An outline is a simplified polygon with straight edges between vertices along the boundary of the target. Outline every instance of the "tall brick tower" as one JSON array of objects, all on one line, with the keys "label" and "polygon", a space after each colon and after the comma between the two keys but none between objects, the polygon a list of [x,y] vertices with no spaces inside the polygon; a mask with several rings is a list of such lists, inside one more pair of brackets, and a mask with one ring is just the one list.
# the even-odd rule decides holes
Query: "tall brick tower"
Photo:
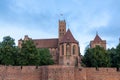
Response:
[{"label": "tall brick tower", "polygon": [[59,33],[59,41],[61,41],[62,37],[65,35],[66,31],[66,24],[65,20],[59,20],[59,31],[58,29]]}]

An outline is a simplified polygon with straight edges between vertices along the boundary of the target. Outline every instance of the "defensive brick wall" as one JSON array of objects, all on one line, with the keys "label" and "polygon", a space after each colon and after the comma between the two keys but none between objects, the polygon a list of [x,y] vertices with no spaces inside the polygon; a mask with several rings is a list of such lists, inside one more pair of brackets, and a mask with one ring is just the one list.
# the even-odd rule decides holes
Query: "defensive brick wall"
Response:
[{"label": "defensive brick wall", "polygon": [[120,80],[120,71],[119,71],[115,68],[96,68],[98,69],[94,68],[75,68],[75,80]]},{"label": "defensive brick wall", "polygon": [[19,66],[0,66],[0,80],[120,80],[120,72],[115,68],[97,68],[99,69],[93,68],[80,68],[69,66],[62,66],[55,65],[51,66],[37,66],[39,67],[33,66],[21,66],[23,67]]}]

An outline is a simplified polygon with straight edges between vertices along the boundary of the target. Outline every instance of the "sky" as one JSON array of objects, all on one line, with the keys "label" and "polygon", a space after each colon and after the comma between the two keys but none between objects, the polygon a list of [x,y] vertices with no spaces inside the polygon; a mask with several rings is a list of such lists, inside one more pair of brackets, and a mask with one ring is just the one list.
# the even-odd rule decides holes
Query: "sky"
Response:
[{"label": "sky", "polygon": [[[61,20],[66,20],[66,23],[67,29],[69,28],[77,41],[79,41],[80,48],[81,54],[84,54],[84,51],[87,45],[89,45],[90,41],[93,40],[96,35],[96,31],[98,34],[102,39],[107,41],[107,48],[117,47],[115,46],[117,46],[119,42],[120,32],[120,0],[0,0],[0,41],[2,41],[4,36],[10,36],[15,39],[16,45],[17,45],[19,39],[21,38],[23,39],[25,34],[26,35],[27,35],[33,39],[41,39],[54,38],[58,38],[58,21]],[[63,16],[60,15],[62,14]]]}]

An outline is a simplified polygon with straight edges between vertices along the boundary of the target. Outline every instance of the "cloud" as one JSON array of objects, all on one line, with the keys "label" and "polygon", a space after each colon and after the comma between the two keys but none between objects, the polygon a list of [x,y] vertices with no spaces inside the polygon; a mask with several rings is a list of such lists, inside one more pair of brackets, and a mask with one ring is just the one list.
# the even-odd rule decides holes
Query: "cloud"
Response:
[{"label": "cloud", "polygon": [[10,36],[15,39],[16,44],[16,46],[19,39],[24,37],[24,35],[27,35],[34,39],[38,38],[42,39],[40,38],[50,38],[48,37],[52,38],[53,36],[53,38],[57,36],[55,35],[51,32],[51,34],[48,33],[43,30],[36,29],[30,28],[28,28],[22,25],[17,25],[19,24],[15,25],[17,24],[12,24],[0,23],[1,28],[0,26],[1,30],[0,33],[0,37],[1,35],[0,39],[2,42],[2,38],[5,36]]},{"label": "cloud", "polygon": [[[117,44],[119,36],[120,15],[117,13],[120,13],[119,8],[120,10],[120,5],[119,7],[120,1],[118,0],[9,0],[1,0],[0,3],[0,24],[1,30],[0,35],[1,37],[7,35],[13,36],[16,40],[20,39],[22,37],[27,34],[32,38],[45,38],[58,37],[58,20],[61,19],[65,19],[67,23],[67,28],[70,28],[75,38],[79,41],[81,49],[82,54],[83,54],[85,47],[89,44],[90,40],[93,40],[97,31],[98,31],[102,39],[106,39],[109,47],[111,47]],[[60,16],[60,14],[63,14],[63,16]]]}]

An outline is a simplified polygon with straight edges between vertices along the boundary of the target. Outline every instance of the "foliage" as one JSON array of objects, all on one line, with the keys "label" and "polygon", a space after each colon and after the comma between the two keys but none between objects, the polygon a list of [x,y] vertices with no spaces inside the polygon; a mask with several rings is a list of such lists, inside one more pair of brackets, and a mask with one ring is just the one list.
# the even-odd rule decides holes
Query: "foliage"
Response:
[{"label": "foliage", "polygon": [[86,66],[87,67],[109,67],[111,65],[110,62],[110,58],[106,50],[103,50],[105,49],[99,46],[94,47],[96,48],[88,48],[86,51],[84,56],[82,60],[83,62]]},{"label": "foliage", "polygon": [[111,67],[116,67],[117,66],[116,61],[117,56],[116,51],[116,49],[114,48],[110,48],[112,49],[108,49],[107,51],[109,55],[110,59]]},{"label": "foliage", "polygon": [[40,59],[40,65],[50,65],[54,64],[52,57],[48,49],[42,48],[44,49],[38,49],[38,51]]},{"label": "foliage", "polygon": [[111,59],[111,65],[112,63],[111,67],[118,67],[116,68],[120,67],[120,44],[118,44],[115,50],[115,48],[108,49],[108,52]]},{"label": "foliage", "polygon": [[22,44],[22,48],[20,49],[19,58],[18,56],[18,61],[19,65],[38,65],[39,63],[39,59],[38,55],[37,50],[32,40],[25,40],[27,41],[23,41]]},{"label": "foliage", "polygon": [[116,63],[116,67],[120,67],[120,42],[116,48],[116,54],[115,59],[114,59]]},{"label": "foliage", "polygon": [[37,49],[34,44],[32,40],[27,40],[22,42],[22,48],[19,48],[15,46],[15,44],[14,39],[9,36],[5,36],[7,37],[4,37],[2,42],[0,42],[0,64],[5,65],[15,65],[19,66],[20,64],[20,66],[29,65],[35,65],[37,66],[42,65],[46,65],[53,64],[53,61],[48,49]]},{"label": "foliage", "polygon": [[14,39],[9,36],[5,36],[7,37],[4,37],[2,42],[0,44],[0,63],[6,65],[13,65],[16,63],[14,62],[15,60],[14,56],[15,58],[14,54],[15,55],[17,51],[15,45]]},{"label": "foliage", "polygon": [[53,64],[52,56],[50,54],[48,49],[37,49],[34,44],[32,40],[27,40],[22,42],[22,47],[19,52],[18,59],[19,60],[17,60],[19,64],[17,65],[37,65],[35,66],[42,65],[48,65]]}]

